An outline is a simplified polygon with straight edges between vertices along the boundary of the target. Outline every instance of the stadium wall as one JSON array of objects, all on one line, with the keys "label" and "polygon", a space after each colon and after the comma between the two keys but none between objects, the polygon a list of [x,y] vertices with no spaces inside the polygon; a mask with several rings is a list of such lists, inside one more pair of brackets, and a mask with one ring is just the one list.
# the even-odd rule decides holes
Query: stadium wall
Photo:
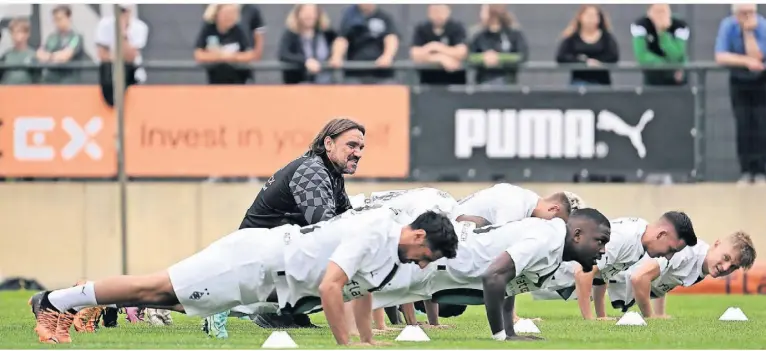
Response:
[{"label": "stadium wall", "polygon": [[[96,279],[121,273],[121,259],[118,185],[114,183],[7,183],[0,186],[0,217],[0,274],[6,277],[21,276],[37,279],[47,287],[66,286],[81,278]],[[128,187],[128,261],[130,274],[142,274],[160,270],[194,253],[220,237],[237,229],[244,212],[262,184],[170,183],[131,183]],[[751,234],[759,252],[766,250],[766,235],[761,231],[766,225],[761,200],[766,196],[766,188],[741,188],[728,184],[705,184],[662,186],[642,185],[523,184],[542,195],[567,188],[581,195],[589,205],[601,209],[608,217],[635,216],[652,219],[669,210],[684,210],[693,218],[698,235],[709,242],[737,230],[744,230]],[[744,277],[739,273],[731,279],[705,283],[685,292],[734,293],[766,293],[766,265],[761,265]],[[491,185],[487,183],[348,183],[348,194],[369,193],[375,191],[432,186],[442,189],[459,198]]]}]

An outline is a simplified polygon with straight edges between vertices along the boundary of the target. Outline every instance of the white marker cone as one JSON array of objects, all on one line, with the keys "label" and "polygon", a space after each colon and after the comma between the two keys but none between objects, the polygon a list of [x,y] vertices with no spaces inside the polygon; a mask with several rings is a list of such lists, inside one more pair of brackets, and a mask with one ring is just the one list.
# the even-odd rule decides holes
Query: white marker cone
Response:
[{"label": "white marker cone", "polygon": [[540,333],[540,330],[538,328],[531,319],[521,319],[515,324],[514,325],[514,331],[517,333]]},{"label": "white marker cone", "polygon": [[286,331],[275,331],[271,333],[271,334],[262,345],[262,348],[274,349],[297,348],[298,346]]},{"label": "white marker cone", "polygon": [[430,341],[430,339],[422,329],[418,326],[408,325],[403,329],[399,335],[395,340],[397,341],[420,342]]},{"label": "white marker cone", "polygon": [[632,311],[625,313],[615,325],[643,326],[647,325],[647,324],[639,313]]},{"label": "white marker cone", "polygon": [[721,321],[747,321],[748,319],[741,309],[737,307],[730,307],[723,313],[719,319]]}]

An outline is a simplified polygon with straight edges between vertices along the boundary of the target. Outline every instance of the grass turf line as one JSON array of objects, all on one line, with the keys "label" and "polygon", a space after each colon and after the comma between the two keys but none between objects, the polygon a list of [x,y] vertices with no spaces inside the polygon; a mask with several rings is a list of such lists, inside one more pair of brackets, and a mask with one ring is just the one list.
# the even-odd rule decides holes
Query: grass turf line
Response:
[{"label": "grass turf line", "polygon": [[[721,295],[671,295],[668,300],[668,313],[674,318],[667,320],[649,320],[646,327],[616,326],[614,321],[582,321],[576,302],[550,301],[532,301],[528,294],[516,300],[522,317],[541,317],[544,321],[536,323],[546,340],[537,342],[499,342],[491,340],[483,306],[469,307],[465,314],[457,318],[441,319],[452,328],[441,330],[426,329],[432,342],[418,343],[393,342],[398,332],[376,336],[376,340],[384,340],[394,343],[387,348],[410,349],[679,349],[762,349],[766,347],[766,300],[763,296]],[[200,319],[173,313],[175,326],[155,327],[147,323],[129,324],[121,314],[118,328],[100,328],[96,334],[83,334],[72,332],[73,344],[47,345],[38,343],[33,329],[35,321],[26,302],[33,292],[0,292],[0,349],[250,349],[259,348],[272,331],[262,329],[247,321],[231,318],[228,325],[229,339],[219,340],[209,338],[200,331]],[[323,314],[312,315],[312,321],[324,328],[318,329],[288,331],[300,348],[329,349],[337,348]],[[740,307],[750,320],[746,322],[722,322],[717,319],[730,306]],[[610,316],[620,316],[618,312],[610,310]]]}]

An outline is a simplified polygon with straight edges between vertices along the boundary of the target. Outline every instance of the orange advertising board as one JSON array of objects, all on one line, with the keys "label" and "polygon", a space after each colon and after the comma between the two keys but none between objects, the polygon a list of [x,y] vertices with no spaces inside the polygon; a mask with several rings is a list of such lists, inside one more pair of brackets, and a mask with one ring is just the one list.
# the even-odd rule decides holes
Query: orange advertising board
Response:
[{"label": "orange advertising board", "polygon": [[117,169],[115,143],[116,122],[111,109],[103,102],[100,89],[96,86],[6,86],[0,88],[0,174],[5,176],[72,177],[96,177],[115,176]]},{"label": "orange advertising board", "polygon": [[[364,124],[367,130],[366,147],[356,175],[364,177],[406,177],[409,169],[409,92],[405,86],[134,86],[128,89],[125,109],[126,171],[131,176],[176,177],[238,176],[269,176],[288,162],[306,152],[312,139],[326,122],[335,117],[347,117]],[[110,176],[116,175],[115,122],[112,111],[104,103],[98,86],[32,86],[28,87],[0,87],[0,175],[12,176],[71,177]]]},{"label": "orange advertising board", "polygon": [[715,279],[709,277],[698,283],[690,287],[680,287],[671,291],[675,294],[757,294],[761,295],[766,294],[766,263],[759,261],[750,270],[746,271],[739,270],[729,276]]},{"label": "orange advertising board", "polygon": [[409,172],[409,90],[403,86],[302,86],[144,86],[131,88],[126,99],[126,169],[133,176],[269,176],[288,162],[306,152],[312,139],[328,120],[338,117],[347,117],[364,124],[367,130],[364,154],[359,164],[358,176],[377,177],[405,177]]}]

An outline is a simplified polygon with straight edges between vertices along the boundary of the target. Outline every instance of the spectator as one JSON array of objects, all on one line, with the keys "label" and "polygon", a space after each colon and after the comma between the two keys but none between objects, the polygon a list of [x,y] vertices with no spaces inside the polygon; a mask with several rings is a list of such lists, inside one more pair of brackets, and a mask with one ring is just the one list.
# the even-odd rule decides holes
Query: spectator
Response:
[{"label": "spectator", "polygon": [[303,66],[299,69],[283,71],[284,84],[310,83],[327,84],[332,83],[332,72],[321,70],[321,65],[330,58],[334,40],[338,35],[330,26],[330,20],[326,13],[322,11],[318,5],[308,4],[294,5],[286,20],[286,29],[280,41],[279,48],[279,61],[297,64]]},{"label": "spectator", "polygon": [[489,16],[489,4],[484,4],[480,6],[479,15],[479,23],[476,24],[470,27],[468,31],[468,38],[472,38],[481,31],[487,24]]},{"label": "spectator", "polygon": [[253,75],[251,70],[244,65],[253,59],[253,50],[245,30],[238,25],[240,8],[238,4],[210,4],[203,15],[204,23],[197,39],[196,48],[194,55],[196,61],[201,63],[210,64],[207,68],[207,75],[209,84],[245,84]]},{"label": "spectator", "polygon": [[[3,53],[0,57],[0,61],[6,64],[19,65],[26,65],[35,63],[35,51],[29,47],[28,41],[30,36],[30,23],[28,19],[24,18],[17,18],[10,21],[9,26],[13,47]],[[0,84],[9,85],[17,85],[32,84],[39,81],[39,70],[32,68],[13,68],[9,69],[5,69],[0,78]]]},{"label": "spectator", "polygon": [[754,182],[761,185],[766,184],[766,75],[764,71],[764,53],[766,53],[766,19],[757,13],[757,4],[732,4],[733,15],[725,18],[721,21],[715,45],[715,60],[719,64],[731,67],[729,81],[731,102],[736,123],[737,152],[740,165],[741,174],[740,184]]},{"label": "spectator", "polygon": [[528,47],[524,35],[519,29],[518,22],[513,14],[507,9],[505,5],[493,4],[488,6],[488,15],[486,24],[475,36],[471,41],[469,59],[471,63],[484,65],[477,70],[477,82],[484,84],[497,85],[516,84],[518,67],[507,66],[524,62],[528,59]]},{"label": "spectator", "polygon": [[243,4],[241,7],[241,25],[248,30],[248,38],[252,44],[253,50],[252,61],[261,61],[265,40],[264,34],[266,30],[265,23],[258,6],[253,4]]},{"label": "spectator", "polygon": [[[85,56],[83,48],[83,36],[72,29],[72,23],[71,19],[72,11],[70,7],[66,5],[55,6],[52,12],[56,28],[55,32],[50,34],[43,45],[37,50],[37,58],[40,62],[51,63],[65,63],[82,60]],[[49,84],[77,84],[80,80],[80,71],[74,69],[55,68],[45,70],[43,77],[43,82]]]},{"label": "spectator", "polygon": [[334,42],[330,64],[334,67],[342,67],[344,56],[351,61],[375,61],[375,65],[380,69],[364,70],[351,70],[345,72],[347,83],[354,84],[373,84],[390,83],[394,77],[394,71],[389,69],[398,50],[399,40],[395,25],[391,16],[374,4],[361,4],[348,7],[345,11],[341,22],[340,35]]},{"label": "spectator", "polygon": [[[647,16],[640,18],[631,25],[631,33],[633,37],[633,47],[635,56],[639,64],[644,65],[671,64],[682,64],[688,61],[687,44],[690,34],[690,30],[687,24],[682,20],[672,17],[671,9],[668,4],[654,4],[649,6]],[[649,85],[661,86],[684,85],[687,80],[684,71],[653,70],[644,72],[644,84]]]},{"label": "spectator", "polygon": [[461,70],[462,62],[467,57],[466,32],[463,24],[450,18],[450,7],[446,5],[428,5],[428,20],[415,27],[410,54],[412,60],[419,63],[428,62],[439,63],[445,70],[424,70],[420,72],[420,84],[432,84],[436,85],[453,84],[461,85],[465,83],[465,72]]},{"label": "spectator", "polygon": [[106,101],[110,106],[114,104],[113,93],[112,58],[115,48],[115,21],[119,21],[124,36],[121,41],[123,57],[125,64],[125,78],[126,88],[134,84],[146,82],[146,71],[140,67],[142,60],[141,50],[145,47],[148,39],[149,29],[145,23],[133,15],[133,4],[120,4],[120,14],[103,18],[99,21],[96,31],[97,54],[101,63],[99,74],[102,92]]},{"label": "spectator", "polygon": [[[590,67],[598,67],[605,63],[616,63],[620,57],[617,43],[611,32],[611,25],[607,15],[596,5],[582,5],[570,23],[562,34],[562,40],[559,46],[556,59],[558,63],[583,63]],[[571,76],[571,84],[590,84],[611,85],[610,71],[606,70],[591,71],[573,70]]]}]

